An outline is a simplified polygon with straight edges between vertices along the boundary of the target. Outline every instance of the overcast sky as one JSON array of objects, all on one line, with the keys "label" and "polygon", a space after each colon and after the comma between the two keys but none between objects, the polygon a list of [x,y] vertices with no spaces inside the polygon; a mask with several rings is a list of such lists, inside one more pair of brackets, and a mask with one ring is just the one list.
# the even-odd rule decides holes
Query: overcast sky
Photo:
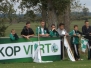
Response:
[{"label": "overcast sky", "polygon": [[[81,5],[82,4],[86,4],[86,7],[89,8],[90,13],[91,11],[91,0],[80,0]],[[18,9],[19,3],[18,3],[14,6],[15,8],[16,10],[17,8],[17,14],[18,14],[20,10]]]},{"label": "overcast sky", "polygon": [[83,4],[86,4],[86,7],[89,8],[90,13],[91,11],[91,0],[81,0],[79,1]]}]

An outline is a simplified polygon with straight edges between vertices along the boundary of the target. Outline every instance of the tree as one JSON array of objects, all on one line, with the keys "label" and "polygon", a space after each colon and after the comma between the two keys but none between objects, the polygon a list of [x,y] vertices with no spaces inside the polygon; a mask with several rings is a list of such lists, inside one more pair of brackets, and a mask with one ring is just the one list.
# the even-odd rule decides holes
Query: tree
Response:
[{"label": "tree", "polygon": [[[22,2],[21,2],[21,9],[26,8],[30,9],[31,7],[37,6],[39,3],[41,4],[39,8],[41,9],[42,12],[41,13],[42,14],[42,19],[45,20],[46,22],[48,22],[49,28],[51,24],[55,24],[57,26],[58,23],[58,18],[60,14],[60,16],[62,16],[67,8],[67,5],[69,5],[70,4],[70,0],[22,0]],[[60,22],[63,22],[59,20]],[[47,20],[47,21],[46,20]]]},{"label": "tree", "polygon": [[89,12],[89,9],[85,7],[81,10],[83,10],[83,16],[88,16]]},{"label": "tree", "polygon": [[28,10],[24,16],[26,20],[27,21],[32,20],[30,21],[34,21],[36,16],[34,12],[35,11],[30,10],[29,12]]},{"label": "tree", "polygon": [[13,5],[11,9],[11,5],[9,1],[7,0],[0,0],[0,13],[2,16],[0,18],[0,37],[6,36],[5,35],[5,30],[11,25],[5,26],[5,24],[7,19],[9,19],[8,15],[12,14],[10,12],[12,11],[13,7]]}]

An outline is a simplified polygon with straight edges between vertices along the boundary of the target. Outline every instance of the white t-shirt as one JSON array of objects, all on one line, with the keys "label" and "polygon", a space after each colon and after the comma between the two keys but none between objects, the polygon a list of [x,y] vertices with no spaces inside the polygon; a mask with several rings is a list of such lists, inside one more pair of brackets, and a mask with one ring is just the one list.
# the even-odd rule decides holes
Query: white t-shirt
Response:
[{"label": "white t-shirt", "polygon": [[41,28],[42,35],[44,35],[44,28]]}]

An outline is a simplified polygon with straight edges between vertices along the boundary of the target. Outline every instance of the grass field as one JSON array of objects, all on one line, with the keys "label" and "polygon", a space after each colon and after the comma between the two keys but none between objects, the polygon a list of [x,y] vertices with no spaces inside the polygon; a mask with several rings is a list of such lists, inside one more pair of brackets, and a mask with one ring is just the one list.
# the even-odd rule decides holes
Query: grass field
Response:
[{"label": "grass field", "polygon": [[[9,36],[11,29],[15,29],[18,35],[20,36],[21,31],[22,29],[25,25],[25,23],[20,23],[18,24],[13,24],[10,26],[9,27],[6,31],[6,36]],[[74,25],[78,25],[79,26],[79,30],[81,30],[81,29],[84,24],[84,20],[80,20],[82,21],[72,21],[70,26],[68,25],[70,28],[71,26],[70,30],[72,30]],[[39,24],[37,23],[33,23],[32,22],[31,27],[35,32],[37,26],[39,26]],[[91,24],[91,20],[89,20],[90,22]]]},{"label": "grass field", "polygon": [[[4,64],[0,64],[0,68],[91,68],[91,61],[89,60],[87,60],[87,54],[85,54],[81,53],[81,58],[85,60],[82,61],[72,62],[70,60],[69,61],[67,56],[64,58],[67,58],[63,61],[59,61],[51,63],[40,64],[34,63],[10,63]],[[20,23],[18,24],[12,24],[6,31],[6,36],[9,36],[11,29],[15,29],[19,36],[20,34],[20,33],[25,24],[26,23]],[[72,27],[70,29],[72,30],[73,29],[73,25],[77,24],[78,25],[80,30],[82,29],[80,28],[84,25],[84,21],[72,21],[70,26],[68,27]],[[37,29],[35,28],[40,24],[34,23],[32,25],[31,23],[31,27],[33,28],[33,30]],[[90,21],[91,23],[91,20]]]},{"label": "grass field", "polygon": [[84,61],[79,61],[75,62],[67,61],[62,61],[50,63],[41,64],[33,63],[18,63],[4,64],[0,64],[0,68],[91,68],[91,61],[86,61],[88,60]]}]

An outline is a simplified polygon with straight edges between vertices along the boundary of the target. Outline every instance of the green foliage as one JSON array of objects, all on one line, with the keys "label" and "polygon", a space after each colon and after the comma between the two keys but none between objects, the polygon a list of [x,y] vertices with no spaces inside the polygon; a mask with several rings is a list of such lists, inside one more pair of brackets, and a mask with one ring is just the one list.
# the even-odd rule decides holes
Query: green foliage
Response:
[{"label": "green foliage", "polygon": [[0,18],[0,37],[4,37],[5,35],[5,33],[6,29],[10,26],[6,26],[5,23],[9,18],[10,23],[11,21],[13,18],[14,17],[11,17],[15,15],[13,14],[15,11],[13,7],[13,4],[12,4],[7,0],[2,1],[4,0],[0,0],[0,14],[4,15],[1,17]]},{"label": "green foliage", "polygon": [[0,37],[5,37],[5,32],[8,27],[9,26],[1,25],[0,26]]},{"label": "green foliage", "polygon": [[[35,20],[36,14],[35,16],[34,11],[30,10],[31,11],[27,11],[25,15],[24,14],[25,19],[29,18],[27,19],[31,20]],[[27,20],[25,20],[27,21],[29,20]]]},{"label": "green foliage", "polygon": [[[49,3],[48,5],[48,0],[22,0],[21,5],[22,8],[26,8],[24,7],[29,8],[30,8],[34,6],[38,5],[38,3],[40,3],[42,8],[46,9],[46,11],[49,7],[51,10],[51,5]],[[70,0],[50,0],[52,4],[52,8],[53,7],[54,7],[56,11],[60,13],[60,12],[64,12],[64,11],[66,8],[71,2]],[[40,8],[39,6],[38,10]],[[48,6],[49,4],[50,6]],[[41,8],[41,10],[42,10],[42,9]]]}]

